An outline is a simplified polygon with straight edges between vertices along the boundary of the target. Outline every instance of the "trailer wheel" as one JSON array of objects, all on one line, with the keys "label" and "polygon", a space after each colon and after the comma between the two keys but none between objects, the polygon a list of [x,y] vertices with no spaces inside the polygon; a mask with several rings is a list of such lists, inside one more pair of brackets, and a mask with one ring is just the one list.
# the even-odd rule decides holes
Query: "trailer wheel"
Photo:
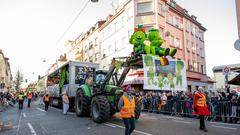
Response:
[{"label": "trailer wheel", "polygon": [[91,115],[94,122],[101,123],[106,122],[110,116],[110,105],[106,97],[101,95],[99,95],[94,97],[93,98],[91,104]]},{"label": "trailer wheel", "polygon": [[85,96],[82,90],[83,89],[79,89],[76,94],[75,100],[76,110],[76,115],[79,116],[89,116],[90,112],[89,114],[89,107],[88,107],[90,102],[87,96]]}]

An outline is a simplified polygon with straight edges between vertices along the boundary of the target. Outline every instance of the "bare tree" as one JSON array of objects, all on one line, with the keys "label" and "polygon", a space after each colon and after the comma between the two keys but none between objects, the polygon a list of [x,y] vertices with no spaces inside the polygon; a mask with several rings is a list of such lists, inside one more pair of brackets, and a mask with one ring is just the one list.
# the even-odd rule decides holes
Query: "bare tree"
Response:
[{"label": "bare tree", "polygon": [[20,69],[18,69],[16,74],[14,82],[15,87],[16,88],[14,89],[18,91],[21,87],[21,85],[23,81],[23,74]]}]

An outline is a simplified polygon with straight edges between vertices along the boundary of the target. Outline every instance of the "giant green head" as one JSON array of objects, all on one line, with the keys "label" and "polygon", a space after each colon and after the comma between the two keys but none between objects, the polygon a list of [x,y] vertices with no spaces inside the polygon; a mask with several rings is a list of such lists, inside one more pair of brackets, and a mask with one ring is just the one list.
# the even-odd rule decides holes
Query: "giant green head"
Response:
[{"label": "giant green head", "polygon": [[184,68],[184,64],[183,61],[178,60],[176,64],[177,70],[180,71]]},{"label": "giant green head", "polygon": [[149,30],[148,37],[149,41],[158,40],[159,40],[159,30],[157,29],[151,28],[153,29]]},{"label": "giant green head", "polygon": [[131,35],[130,43],[132,44],[137,43],[141,43],[139,42],[143,43],[145,41],[146,37],[145,28],[144,30],[143,25],[138,25],[138,27],[134,29],[134,32],[132,36]]},{"label": "giant green head", "polygon": [[168,80],[171,81],[173,80],[173,75],[170,71],[167,75]]}]

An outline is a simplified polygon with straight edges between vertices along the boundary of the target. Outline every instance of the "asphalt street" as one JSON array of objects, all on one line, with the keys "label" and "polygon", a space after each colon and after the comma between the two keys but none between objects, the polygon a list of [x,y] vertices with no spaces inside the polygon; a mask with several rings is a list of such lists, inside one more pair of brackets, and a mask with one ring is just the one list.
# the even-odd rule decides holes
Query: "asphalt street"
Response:
[{"label": "asphalt street", "polygon": [[[44,110],[44,106],[40,106],[35,103],[28,109],[25,104],[23,111],[19,111],[17,107],[10,108],[4,112],[1,112],[0,116],[1,120],[5,123],[9,123],[9,122],[13,124],[13,128],[9,130],[0,131],[0,135],[124,135],[124,127],[123,123],[117,114],[106,123],[101,124],[97,124],[92,121],[91,118],[85,117],[78,117],[73,113],[68,113],[68,115],[63,115],[61,110],[54,108],[50,107],[46,113]],[[142,115],[136,123],[136,129],[132,135],[240,135],[240,124],[231,124],[212,122],[206,122],[209,132],[204,132],[199,129],[199,119],[176,117],[159,114],[146,113],[142,113]]]}]

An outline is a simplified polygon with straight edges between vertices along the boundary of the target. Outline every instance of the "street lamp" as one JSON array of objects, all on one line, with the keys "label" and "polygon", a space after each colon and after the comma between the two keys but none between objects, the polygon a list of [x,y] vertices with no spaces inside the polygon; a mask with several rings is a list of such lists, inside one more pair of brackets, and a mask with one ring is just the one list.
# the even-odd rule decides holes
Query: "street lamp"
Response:
[{"label": "street lamp", "polygon": [[91,2],[96,3],[99,1],[97,0],[91,0]]}]

